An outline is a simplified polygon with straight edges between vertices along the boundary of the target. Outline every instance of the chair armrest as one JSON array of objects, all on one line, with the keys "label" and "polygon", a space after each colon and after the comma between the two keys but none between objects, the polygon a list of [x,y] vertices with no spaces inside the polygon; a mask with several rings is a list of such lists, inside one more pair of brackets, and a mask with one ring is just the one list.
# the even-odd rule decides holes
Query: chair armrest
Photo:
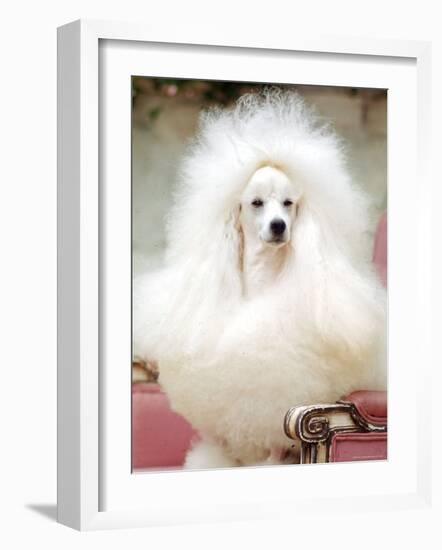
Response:
[{"label": "chair armrest", "polygon": [[352,403],[356,409],[358,414],[368,423],[370,424],[386,426],[388,416],[387,395],[387,391],[357,391],[348,395],[348,396],[339,402],[344,403]]},{"label": "chair armrest", "polygon": [[[386,440],[387,426],[386,392],[355,392],[344,399],[332,404],[318,404],[293,407],[286,413],[284,421],[284,429],[287,436],[300,444],[301,448],[301,463],[310,463],[335,461],[338,454],[337,441],[342,446],[350,441],[350,434],[383,434],[380,439],[372,435],[364,441],[375,443]],[[362,459],[377,458],[381,456],[380,451],[372,454],[367,453]],[[352,437],[353,447],[360,443],[360,436]],[[357,460],[361,460],[362,455],[359,451]],[[349,455],[347,451],[345,455],[347,460]],[[334,440],[339,434],[339,439]]]}]

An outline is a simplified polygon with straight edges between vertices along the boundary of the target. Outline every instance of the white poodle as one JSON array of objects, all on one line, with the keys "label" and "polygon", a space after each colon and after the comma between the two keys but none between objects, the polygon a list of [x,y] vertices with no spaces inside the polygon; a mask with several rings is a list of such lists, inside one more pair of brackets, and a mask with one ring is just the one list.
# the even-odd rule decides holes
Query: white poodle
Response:
[{"label": "white poodle", "polygon": [[193,469],[282,462],[292,442],[284,434],[283,421],[286,410],[297,404],[334,401],[355,389],[385,389],[386,296],[372,268],[368,246],[368,209],[365,196],[352,182],[347,172],[340,142],[331,129],[321,124],[297,94],[272,89],[260,94],[243,96],[232,110],[212,110],[202,116],[198,136],[185,157],[167,221],[168,244],[163,269],[138,278],[134,290],[134,353],[159,362],[160,382],[169,396],[173,408],[187,418],[202,435],[202,439],[187,455],[186,466]]}]

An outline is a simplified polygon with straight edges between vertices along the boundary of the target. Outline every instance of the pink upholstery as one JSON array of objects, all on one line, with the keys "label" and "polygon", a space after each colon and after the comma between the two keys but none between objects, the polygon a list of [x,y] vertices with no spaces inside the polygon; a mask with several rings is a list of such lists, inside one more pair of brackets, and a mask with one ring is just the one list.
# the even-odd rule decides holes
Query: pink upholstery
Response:
[{"label": "pink upholstery", "polygon": [[377,425],[387,425],[387,393],[384,391],[356,391],[346,397],[345,401],[353,403],[361,416],[369,423]]},{"label": "pink upholstery", "polygon": [[388,264],[388,244],[387,237],[388,233],[387,220],[387,215],[385,212],[381,218],[378,225],[375,239],[373,255],[373,261],[380,277],[385,287],[387,286],[388,272],[387,274]]},{"label": "pink upholstery", "polygon": [[343,433],[335,435],[332,441],[330,449],[330,462],[341,462],[371,460],[385,460],[387,457],[387,433],[376,433]]},{"label": "pink upholstery", "polygon": [[[356,461],[363,460],[385,460],[387,457],[387,432],[380,433],[374,432],[368,433],[340,433],[334,436],[330,448],[330,462]],[[387,426],[387,392],[381,391],[356,391],[347,396],[343,401],[353,403],[361,417],[370,424],[376,426]]]},{"label": "pink upholstery", "polygon": [[132,468],[135,470],[157,468],[182,467],[186,453],[193,439],[197,438],[197,434],[185,419],[171,410],[167,397],[158,384],[152,383],[137,383],[132,385]]}]

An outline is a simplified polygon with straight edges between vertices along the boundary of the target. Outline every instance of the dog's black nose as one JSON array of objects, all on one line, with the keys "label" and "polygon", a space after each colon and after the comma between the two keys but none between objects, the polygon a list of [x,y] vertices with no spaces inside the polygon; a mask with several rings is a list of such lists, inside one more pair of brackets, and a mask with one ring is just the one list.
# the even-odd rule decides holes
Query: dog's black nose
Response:
[{"label": "dog's black nose", "polygon": [[283,234],[286,228],[286,223],[281,219],[274,219],[270,224],[270,228],[273,234],[279,236]]}]

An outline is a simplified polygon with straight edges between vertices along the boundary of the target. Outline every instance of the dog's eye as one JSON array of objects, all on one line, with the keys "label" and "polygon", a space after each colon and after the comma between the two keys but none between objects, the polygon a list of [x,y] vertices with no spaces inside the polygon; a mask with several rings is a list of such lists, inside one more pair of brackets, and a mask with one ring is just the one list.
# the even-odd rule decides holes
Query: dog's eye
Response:
[{"label": "dog's eye", "polygon": [[256,208],[262,207],[263,205],[263,201],[260,199],[254,199],[251,204]]},{"label": "dog's eye", "polygon": [[293,203],[290,199],[286,199],[283,203],[284,206],[287,207],[291,206]]}]

